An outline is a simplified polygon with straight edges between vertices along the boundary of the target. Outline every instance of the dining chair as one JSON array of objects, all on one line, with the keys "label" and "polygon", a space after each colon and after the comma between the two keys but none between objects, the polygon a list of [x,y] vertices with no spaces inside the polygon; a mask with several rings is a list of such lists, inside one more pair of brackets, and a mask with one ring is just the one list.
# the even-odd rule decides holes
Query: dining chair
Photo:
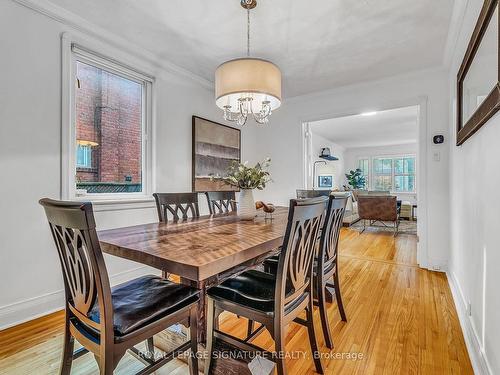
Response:
[{"label": "dining chair", "polygon": [[314,283],[316,288],[315,303],[319,308],[324,338],[326,345],[329,349],[333,349],[333,342],[329,322],[327,310],[327,295],[326,297],[327,288],[334,289],[337,305],[342,321],[346,322],[347,319],[342,299],[339,279],[338,264],[338,247],[340,234],[347,201],[347,198],[336,198],[332,196],[329,199],[325,218],[319,243],[319,254],[315,261],[314,274]]},{"label": "dining chair", "polygon": [[[310,344],[317,373],[323,373],[315,332],[313,317],[313,260],[317,235],[323,218],[326,198],[322,197],[308,200],[290,200],[288,220],[277,273],[271,274],[256,270],[251,270],[229,279],[207,291],[207,343],[208,357],[205,364],[205,374],[209,374],[214,338],[218,339],[245,351],[264,353],[270,359],[276,362],[278,375],[286,374],[285,359],[285,326],[294,321],[307,327]],[[263,324],[255,333],[256,334],[267,328],[275,342],[275,353],[270,353],[251,343],[252,337],[240,339],[223,332],[218,328],[218,317],[224,310]],[[306,319],[298,317],[305,309]]]},{"label": "dining chair", "polygon": [[168,212],[172,217],[172,221],[178,221],[181,219],[185,220],[189,217],[199,217],[198,193],[192,192],[186,193],[154,193],[153,195],[155,199],[159,220],[161,222],[168,222]]},{"label": "dining chair", "polygon": [[[143,276],[110,288],[108,275],[98,237],[91,203],[57,201],[45,198],[38,201],[44,208],[58,253],[62,269],[65,292],[65,332],[61,374],[70,374],[73,360],[89,352],[93,353],[101,374],[111,375],[122,357],[128,352],[148,366],[140,371],[141,375],[152,373],[183,352],[190,350],[192,354],[189,359],[190,375],[198,374],[198,364],[196,359],[197,345],[197,306],[199,299],[199,291],[194,288],[174,283],[156,276]],[[153,343],[154,335],[177,323],[182,323],[190,328],[190,340],[168,353],[161,355],[161,359],[156,359]],[[134,346],[146,340],[147,353],[141,352]],[[74,339],[84,346],[74,353]]]},{"label": "dining chair", "polygon": [[232,211],[236,211],[236,200],[234,191],[214,191],[212,192],[205,192],[206,195],[210,214],[227,213]]},{"label": "dining chair", "polygon": [[296,195],[297,199],[304,199],[320,197],[324,196],[327,197],[331,194],[331,190],[315,190],[297,189],[296,191]]},{"label": "dining chair", "polygon": [[[347,198],[337,198],[331,195],[328,200],[325,218],[322,224],[321,234],[319,240],[318,254],[316,254],[313,267],[315,291],[314,298],[314,304],[319,307],[323,333],[327,347],[333,350],[333,340],[328,322],[327,307],[327,291],[334,290],[337,305],[342,321],[347,321],[345,310],[343,304],[340,287],[338,267],[338,247],[340,234],[347,201]],[[264,263],[264,270],[269,273],[276,273],[278,269],[278,258],[274,256],[267,259]],[[253,332],[253,321],[248,321],[247,336],[251,336]]]}]

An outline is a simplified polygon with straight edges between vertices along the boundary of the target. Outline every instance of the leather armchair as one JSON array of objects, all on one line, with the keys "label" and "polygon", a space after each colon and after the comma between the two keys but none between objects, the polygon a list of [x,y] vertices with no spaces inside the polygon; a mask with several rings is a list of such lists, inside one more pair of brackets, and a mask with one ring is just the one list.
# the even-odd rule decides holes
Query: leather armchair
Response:
[{"label": "leather armchair", "polygon": [[364,221],[363,232],[366,227],[366,220],[369,220],[371,226],[376,220],[382,222],[391,221],[394,223],[394,235],[396,236],[398,232],[399,222],[399,216],[397,204],[397,197],[388,195],[381,196],[371,195],[358,195],[358,210],[359,218]]}]

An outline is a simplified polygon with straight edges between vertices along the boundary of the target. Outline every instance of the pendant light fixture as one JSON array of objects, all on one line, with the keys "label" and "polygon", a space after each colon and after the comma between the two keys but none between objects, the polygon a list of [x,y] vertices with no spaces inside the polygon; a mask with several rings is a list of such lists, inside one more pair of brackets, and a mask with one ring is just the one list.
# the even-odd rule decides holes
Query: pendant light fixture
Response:
[{"label": "pendant light fixture", "polygon": [[271,113],[281,105],[281,71],[276,65],[269,61],[257,58],[250,57],[250,10],[257,6],[256,0],[241,0],[241,5],[247,12],[247,57],[228,61],[220,65],[215,72],[215,83],[216,105],[224,111],[224,119],[236,123],[241,126],[245,124],[248,117],[252,116],[257,123],[262,124],[268,123]]}]

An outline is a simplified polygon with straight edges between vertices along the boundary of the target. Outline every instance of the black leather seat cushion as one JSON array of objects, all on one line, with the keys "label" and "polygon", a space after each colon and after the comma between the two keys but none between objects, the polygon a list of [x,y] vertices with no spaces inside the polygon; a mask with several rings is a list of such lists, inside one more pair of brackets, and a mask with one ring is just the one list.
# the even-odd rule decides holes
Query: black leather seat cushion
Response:
[{"label": "black leather seat cushion", "polygon": [[[183,307],[199,300],[199,290],[180,284],[175,283],[157,276],[147,275],[149,276],[143,276],[119,285],[112,288],[112,300],[114,311],[114,330],[116,336],[122,336],[157,320],[178,310]],[[99,323],[99,307],[97,301],[89,314],[90,319]]]},{"label": "black leather seat cushion", "polygon": [[[208,289],[208,295],[216,299],[228,300],[237,304],[268,313],[274,312],[274,303],[276,280],[276,275],[255,270],[249,270],[235,277],[228,279],[218,286]],[[287,287],[286,293],[289,294],[292,288]]]}]

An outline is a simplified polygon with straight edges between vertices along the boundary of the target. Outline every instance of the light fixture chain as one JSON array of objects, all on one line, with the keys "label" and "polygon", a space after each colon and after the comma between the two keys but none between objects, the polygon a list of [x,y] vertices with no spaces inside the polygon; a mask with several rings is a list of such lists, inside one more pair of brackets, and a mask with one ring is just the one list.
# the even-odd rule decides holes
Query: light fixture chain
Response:
[{"label": "light fixture chain", "polygon": [[247,8],[247,57],[251,56],[250,55],[250,10],[251,9]]}]

